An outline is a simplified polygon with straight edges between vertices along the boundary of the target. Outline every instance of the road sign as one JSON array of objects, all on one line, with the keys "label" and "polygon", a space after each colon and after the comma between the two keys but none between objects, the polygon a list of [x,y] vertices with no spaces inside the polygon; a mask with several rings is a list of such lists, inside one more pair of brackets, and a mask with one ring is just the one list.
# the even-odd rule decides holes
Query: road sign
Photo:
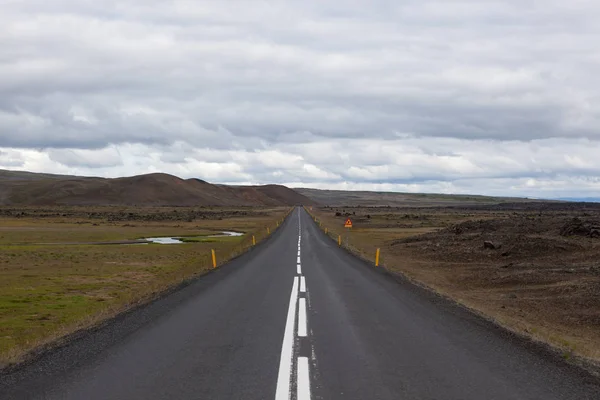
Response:
[{"label": "road sign", "polygon": [[346,221],[344,226],[346,227],[344,228],[352,228],[352,222],[350,218],[349,217]]}]

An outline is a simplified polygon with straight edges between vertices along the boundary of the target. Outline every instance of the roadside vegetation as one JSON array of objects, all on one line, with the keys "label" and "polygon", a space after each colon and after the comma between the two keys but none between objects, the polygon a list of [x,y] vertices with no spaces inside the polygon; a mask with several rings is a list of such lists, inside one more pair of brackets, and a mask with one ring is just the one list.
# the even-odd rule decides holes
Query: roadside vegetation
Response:
[{"label": "roadside vegetation", "polygon": [[[114,315],[151,299],[173,286],[212,269],[211,249],[215,250],[219,264],[246,251],[252,244],[253,234],[258,242],[267,236],[267,226],[272,233],[287,212],[288,208],[122,208],[102,207],[8,208],[0,208],[0,366],[19,361],[31,350],[41,348],[74,331],[91,326]],[[175,237],[183,237],[184,243],[171,245],[151,244],[123,244],[150,237]],[[214,236],[224,231],[244,232],[243,236]]]},{"label": "roadside vegetation", "polygon": [[[377,247],[381,249],[381,267],[401,274],[484,315],[511,330],[553,346],[569,359],[597,365],[600,360],[600,204],[541,203],[515,204],[509,205],[491,205],[435,208],[347,207],[329,207],[308,209],[334,240],[340,235],[344,247],[373,263]],[[347,218],[352,219],[354,227],[346,230],[344,223]]]}]

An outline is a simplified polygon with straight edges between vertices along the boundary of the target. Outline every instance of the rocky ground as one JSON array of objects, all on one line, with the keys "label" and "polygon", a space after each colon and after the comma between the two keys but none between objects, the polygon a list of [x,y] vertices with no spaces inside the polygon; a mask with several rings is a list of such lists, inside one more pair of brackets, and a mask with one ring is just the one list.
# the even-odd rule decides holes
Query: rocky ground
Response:
[{"label": "rocky ground", "polygon": [[[567,211],[538,213],[537,215],[518,213],[498,219],[482,219],[463,222],[432,233],[394,241],[388,247],[394,256],[419,261],[418,265],[428,264],[427,269],[445,291],[462,298],[502,320],[507,320],[526,331],[554,341],[573,351],[579,349],[588,356],[600,357],[600,297],[600,215]],[[422,273],[416,273],[426,280]]]},{"label": "rocky ground", "polygon": [[511,329],[556,346],[568,357],[579,355],[600,361],[600,204],[562,203],[526,203],[442,208],[341,208],[318,211],[328,227],[340,225],[345,218],[351,217],[356,227],[346,234],[356,249],[367,249],[363,253],[370,257],[375,247],[380,247],[385,268],[400,272],[492,318]]}]

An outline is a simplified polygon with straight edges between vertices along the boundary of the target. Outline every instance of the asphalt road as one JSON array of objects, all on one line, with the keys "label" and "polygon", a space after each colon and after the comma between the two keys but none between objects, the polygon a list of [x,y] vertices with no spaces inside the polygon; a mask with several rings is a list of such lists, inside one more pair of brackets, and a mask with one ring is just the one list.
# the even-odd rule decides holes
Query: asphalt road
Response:
[{"label": "asphalt road", "polygon": [[14,372],[0,376],[0,399],[396,399],[578,399],[600,399],[600,387],[597,380],[551,355],[508,334],[464,310],[354,258],[321,233],[305,211],[297,208],[275,234],[250,252],[187,286],[143,308],[127,314]]}]

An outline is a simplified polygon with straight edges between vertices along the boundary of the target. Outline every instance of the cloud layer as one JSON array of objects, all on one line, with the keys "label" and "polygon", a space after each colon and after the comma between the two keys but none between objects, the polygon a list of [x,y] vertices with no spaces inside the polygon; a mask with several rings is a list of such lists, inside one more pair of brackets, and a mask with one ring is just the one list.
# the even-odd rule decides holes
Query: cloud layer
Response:
[{"label": "cloud layer", "polygon": [[599,195],[600,85],[597,72],[600,62],[600,27],[595,21],[600,5],[591,1],[558,2],[498,1],[355,1],[340,3],[316,1],[199,1],[122,0],[101,2],[23,0],[2,5],[0,29],[0,168],[92,175],[117,176],[157,171],[227,183],[283,183],[295,186],[520,195],[544,197]]}]

